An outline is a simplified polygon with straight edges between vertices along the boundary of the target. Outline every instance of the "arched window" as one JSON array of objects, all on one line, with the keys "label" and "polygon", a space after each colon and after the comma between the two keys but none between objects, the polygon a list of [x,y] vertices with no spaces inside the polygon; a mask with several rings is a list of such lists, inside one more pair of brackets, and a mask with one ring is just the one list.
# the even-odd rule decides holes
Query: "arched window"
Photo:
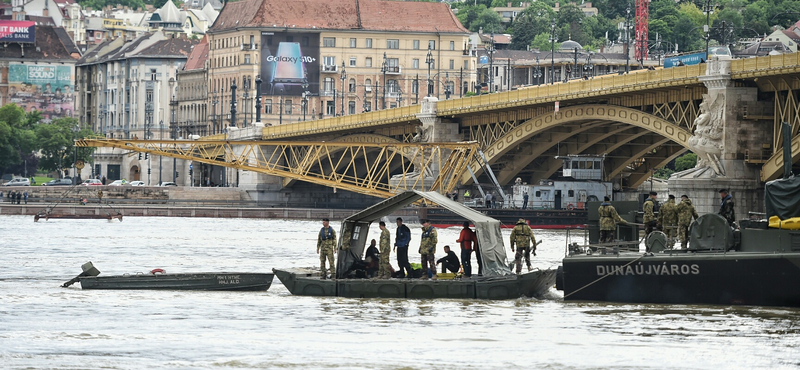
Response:
[{"label": "arched window", "polygon": [[352,93],[356,92],[356,84],[355,79],[351,78],[349,81],[349,92]]},{"label": "arched window", "polygon": [[366,79],[365,82],[365,91],[367,92],[371,92],[372,90],[372,84],[371,79]]}]

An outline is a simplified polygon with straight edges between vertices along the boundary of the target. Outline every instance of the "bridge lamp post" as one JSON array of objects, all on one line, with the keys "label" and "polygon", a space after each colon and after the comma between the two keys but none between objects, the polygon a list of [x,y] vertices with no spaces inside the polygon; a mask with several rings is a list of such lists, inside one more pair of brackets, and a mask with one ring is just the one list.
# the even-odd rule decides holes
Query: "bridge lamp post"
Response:
[{"label": "bridge lamp post", "polygon": [[367,108],[368,99],[367,98],[367,91],[366,87],[365,87],[363,95],[362,104],[362,113],[368,111]]},{"label": "bridge lamp post", "polygon": [[262,93],[261,86],[262,82],[263,82],[260,75],[257,75],[256,82],[256,106],[255,104],[256,111],[256,115],[255,122],[261,122],[262,97]]},{"label": "bridge lamp post", "polygon": [[586,62],[583,67],[584,71],[585,71],[584,75],[588,77],[590,72],[593,78],[594,76],[594,66],[592,63],[591,58],[593,57],[594,53],[595,52],[590,51],[587,56]]},{"label": "bridge lamp post", "polygon": [[[383,60],[382,64],[381,71],[383,75],[383,80],[384,84],[382,102],[382,109],[386,109],[386,89],[387,85],[386,80],[386,74],[388,70],[388,64],[386,52],[384,52],[383,56]],[[377,100],[377,92],[378,84],[377,79],[375,83],[376,85],[376,98]],[[376,105],[377,105],[377,101],[376,100]],[[430,52],[429,50],[429,54],[430,56]]]},{"label": "bridge lamp post", "polygon": [[281,88],[279,89],[280,95],[279,114],[279,125],[282,125],[283,106],[283,88]]},{"label": "bridge lamp post", "polygon": [[536,67],[533,74],[533,77],[536,78],[536,82],[537,86],[540,85],[540,79],[542,76],[542,74],[540,66],[540,60],[538,56],[536,58]]},{"label": "bridge lamp post", "polygon": [[449,100],[452,93],[449,86],[449,72],[446,72],[445,85],[445,90],[446,100]]},{"label": "bridge lamp post", "polygon": [[308,102],[308,96],[309,92],[308,89],[309,85],[307,79],[304,79],[301,86],[302,86],[303,90],[302,96],[303,108],[303,121],[307,120],[306,119],[307,108]]},{"label": "bridge lamp post", "polygon": [[625,37],[625,43],[626,65],[626,74],[630,73],[630,43],[631,39],[630,35],[630,31],[632,27],[631,12],[630,4],[626,9],[626,13],[624,25]]},{"label": "bridge lamp post", "polygon": [[340,76],[341,84],[342,88],[341,101],[341,111],[340,115],[344,117],[344,100],[346,92],[345,86],[346,76],[345,63],[346,62],[342,61],[342,68]]},{"label": "bridge lamp post", "polygon": [[709,58],[709,54],[708,50],[709,48],[710,34],[710,15],[714,12],[714,7],[711,2],[711,0],[706,0],[703,6],[702,10],[706,17],[706,24],[704,25],[704,29],[706,45],[705,49],[706,55],[706,60],[710,59]]},{"label": "bridge lamp post", "polygon": [[490,36],[490,45],[487,51],[489,55],[489,93],[493,92],[494,71],[493,68],[493,55],[495,52],[495,44],[493,30]]},{"label": "bridge lamp post", "polygon": [[[78,179],[76,166],[77,162],[77,147],[78,146],[73,143],[74,150],[73,171],[72,170],[73,177],[72,184],[77,185],[78,183]],[[73,140],[77,138],[79,130],[79,126],[76,122],[76,125],[71,128],[71,129],[73,133]]]},{"label": "bridge lamp post", "polygon": [[216,107],[219,102],[217,97],[217,93],[216,89],[215,89],[212,96],[212,125],[213,125],[212,129],[212,133],[215,134],[217,133],[217,126],[216,117],[217,119],[216,111]]},{"label": "bridge lamp post", "polygon": [[429,44],[429,46],[425,61],[428,66],[427,79],[427,96],[430,97],[432,96],[433,88],[431,77],[431,70],[432,66],[434,63],[434,59],[433,59],[431,46]]},{"label": "bridge lamp post", "polygon": [[[178,126],[176,120],[176,114],[178,102],[173,92],[172,99],[170,102],[171,110],[171,132],[173,140],[176,141],[178,134]],[[173,182],[176,182],[177,170],[177,161],[175,157],[173,157]],[[173,83],[173,79],[170,79],[170,86],[172,87]],[[177,146],[176,144],[173,145]]]},{"label": "bridge lamp post", "polygon": [[554,84],[554,51],[555,51],[554,47],[555,43],[558,39],[555,31],[556,29],[556,22],[554,17],[551,21],[551,27],[550,36],[548,40],[551,42],[551,62],[550,79],[551,85]]},{"label": "bridge lamp post", "polygon": [[245,105],[244,106],[244,116],[242,128],[243,126],[243,128],[247,126],[248,117],[249,105],[249,84],[245,83],[243,87],[244,87],[243,101]]},{"label": "bridge lamp post", "polygon": [[235,127],[237,109],[236,108],[237,103],[236,100],[236,91],[237,87],[236,85],[235,78],[232,82],[231,87],[231,104],[230,102],[231,108],[231,116],[230,127]]}]

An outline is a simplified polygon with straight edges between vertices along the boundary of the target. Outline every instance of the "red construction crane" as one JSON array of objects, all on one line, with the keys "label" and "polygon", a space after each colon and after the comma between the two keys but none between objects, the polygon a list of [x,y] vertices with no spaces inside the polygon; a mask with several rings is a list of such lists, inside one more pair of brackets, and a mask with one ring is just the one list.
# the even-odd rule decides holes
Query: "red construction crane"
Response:
[{"label": "red construction crane", "polygon": [[649,23],[649,6],[650,0],[636,0],[635,27],[635,59],[642,62],[647,59],[648,53]]}]

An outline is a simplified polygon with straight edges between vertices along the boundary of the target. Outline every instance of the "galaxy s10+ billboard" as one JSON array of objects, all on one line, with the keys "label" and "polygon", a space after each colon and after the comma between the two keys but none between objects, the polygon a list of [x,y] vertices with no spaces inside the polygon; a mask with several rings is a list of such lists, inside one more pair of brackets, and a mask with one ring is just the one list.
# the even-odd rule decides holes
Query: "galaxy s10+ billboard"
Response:
[{"label": "galaxy s10+ billboard", "polygon": [[261,41],[261,73],[263,82],[262,91],[264,95],[274,95],[301,96],[304,90],[316,95],[319,91],[320,62],[319,34],[309,33],[262,32]]}]

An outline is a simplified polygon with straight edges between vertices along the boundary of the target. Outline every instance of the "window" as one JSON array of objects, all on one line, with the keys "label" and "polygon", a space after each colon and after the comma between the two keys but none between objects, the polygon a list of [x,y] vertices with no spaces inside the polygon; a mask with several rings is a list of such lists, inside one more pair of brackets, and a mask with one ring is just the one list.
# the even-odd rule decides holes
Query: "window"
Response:
[{"label": "window", "polygon": [[372,67],[372,59],[373,58],[369,57],[365,59],[365,66],[368,67]]},{"label": "window", "polygon": [[541,197],[541,191],[536,191],[535,193],[535,197]]},{"label": "window", "polygon": [[574,190],[568,190],[568,197],[572,198],[573,196],[574,198]]},{"label": "window", "polygon": [[399,49],[399,40],[397,39],[387,39],[387,49]]},{"label": "window", "polygon": [[413,40],[413,49],[415,50],[419,50],[419,46],[420,44],[419,40]]},{"label": "window", "polygon": [[367,92],[371,92],[372,90],[372,88],[371,79],[366,79],[365,82],[365,91]]},{"label": "window", "polygon": [[310,38],[307,36],[303,36],[301,39],[301,45],[304,46],[309,46],[310,44]]},{"label": "window", "polygon": [[419,84],[418,80],[413,80],[412,83],[412,94],[417,94],[419,91]]},{"label": "window", "polygon": [[454,94],[454,81],[448,81],[446,86],[447,90],[450,94]]},{"label": "window", "polygon": [[254,48],[254,35],[250,35],[250,47],[253,48]]},{"label": "window", "polygon": [[449,61],[449,69],[455,69],[454,66],[454,60],[452,59],[450,60]]},{"label": "window", "polygon": [[355,113],[356,106],[356,102],[354,101],[350,101],[348,104],[348,113],[351,114],[355,114],[356,112]]},{"label": "window", "polygon": [[245,54],[244,58],[245,64],[250,64],[251,62],[250,56],[249,54]]},{"label": "window", "polygon": [[350,48],[355,48],[357,47],[357,43],[356,38],[350,38]]},{"label": "window", "polygon": [[429,49],[434,50],[435,50],[435,40],[429,40],[428,47]]},{"label": "window", "polygon": [[335,38],[331,37],[324,37],[323,40],[323,47],[335,47]]},{"label": "window", "polygon": [[351,94],[352,93],[356,92],[356,83],[355,79],[351,78],[349,81],[348,90]]},{"label": "window", "polygon": [[331,101],[327,101],[326,104],[326,114],[329,115],[335,115],[335,102]]},{"label": "window", "polygon": [[365,47],[368,48],[372,48],[372,40],[371,38],[367,38],[366,41],[366,43]]},{"label": "window", "polygon": [[412,69],[419,69],[419,59],[412,59]]},{"label": "window", "polygon": [[464,60],[464,64],[463,69],[465,70],[469,70],[469,60]]},{"label": "window", "polygon": [[399,91],[399,85],[397,80],[391,79],[387,81],[387,92],[390,93],[398,93]]},{"label": "window", "polygon": [[396,73],[400,73],[399,60],[398,58],[387,58],[387,72]]},{"label": "window", "polygon": [[449,43],[450,47],[449,50],[455,50],[455,45],[454,41],[450,41]]},{"label": "window", "polygon": [[328,92],[332,92],[334,88],[334,82],[333,78],[329,77],[325,77],[323,81],[323,91]]},{"label": "window", "polygon": [[323,59],[323,65],[326,66],[336,66],[336,58],[332,56],[324,56]]},{"label": "window", "polygon": [[292,113],[292,100],[290,99],[288,99],[284,101],[284,113],[288,115],[291,115]]},{"label": "window", "polygon": [[349,62],[349,66],[354,67],[356,66],[357,58],[355,57],[350,57]]},{"label": "window", "polygon": [[264,102],[264,113],[267,114],[272,114],[272,100],[270,99],[266,99]]}]

